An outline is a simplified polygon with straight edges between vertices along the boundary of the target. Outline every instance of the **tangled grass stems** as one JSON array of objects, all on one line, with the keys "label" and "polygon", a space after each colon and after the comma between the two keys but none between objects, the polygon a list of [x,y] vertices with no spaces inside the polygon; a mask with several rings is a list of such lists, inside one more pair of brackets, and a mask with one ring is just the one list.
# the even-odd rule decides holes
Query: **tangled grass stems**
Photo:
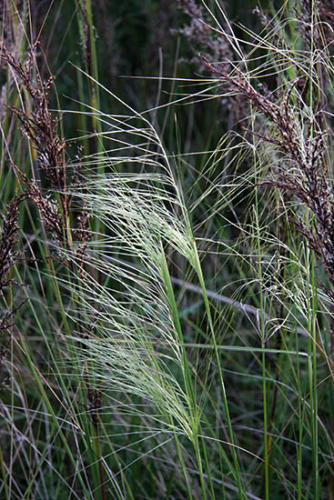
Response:
[{"label": "tangled grass stems", "polygon": [[[29,164],[13,153],[6,122],[2,128],[10,169],[18,175],[15,191],[22,194],[21,209],[29,224],[15,211],[17,198],[8,196],[16,249],[26,239],[32,259],[11,261],[3,267],[19,281],[17,296],[28,300],[15,310],[13,299],[14,282],[10,277],[11,315],[4,323],[12,338],[10,361],[1,359],[2,371],[10,376],[10,388],[5,380],[1,414],[5,417],[1,436],[11,436],[10,444],[1,441],[0,464],[4,480],[0,491],[8,498],[59,496],[66,489],[70,496],[89,498],[183,497],[196,498],[327,498],[333,483],[333,426],[331,421],[333,368],[332,218],[333,208],[330,83],[332,78],[330,17],[324,1],[303,0],[291,11],[286,3],[272,18],[258,10],[262,33],[231,23],[219,3],[200,3],[181,1],[191,25],[176,32],[189,39],[193,63],[205,77],[174,79],[175,94],[141,113],[100,84],[90,58],[96,58],[91,2],[76,2],[86,57],[86,71],[80,75],[88,78],[88,105],[80,104],[81,123],[92,123],[93,132],[85,130],[67,146],[48,107],[46,87],[36,71],[6,49],[1,54],[17,80],[22,109],[16,111],[33,150]],[[185,134],[184,115],[196,102],[205,107],[214,97],[230,122],[237,120],[232,130],[199,154],[189,150],[198,125],[194,119]],[[169,139],[158,130],[166,131],[170,110],[176,113]],[[85,147],[77,157],[70,159],[74,140]],[[4,237],[0,247],[14,246],[14,239]],[[31,241],[20,226],[20,222],[36,235]],[[93,94],[108,104],[100,111]],[[30,215],[31,200],[41,225]],[[159,80],[159,97],[165,81]]]},{"label": "tangled grass stems", "polygon": [[[178,189],[170,175],[170,165],[165,173],[160,175],[138,174],[123,176],[115,173],[108,177],[92,181],[86,180],[84,194],[76,193],[76,196],[82,197],[88,210],[100,219],[113,236],[103,243],[104,254],[110,245],[110,252],[125,252],[127,259],[132,254],[139,260],[148,274],[140,273],[148,284],[150,296],[146,297],[146,290],[138,292],[139,282],[135,283],[131,274],[127,275],[127,268],[121,266],[122,261],[117,260],[117,266],[112,266],[110,258],[102,273],[119,282],[125,290],[121,295],[121,302],[114,299],[109,292],[105,302],[101,298],[105,293],[103,286],[99,286],[99,294],[93,294],[93,287],[88,289],[88,297],[98,296],[99,306],[105,303],[110,315],[112,303],[115,310],[116,330],[129,341],[131,337],[118,323],[124,315],[124,321],[130,322],[137,336],[142,329],[144,337],[136,339],[127,355],[122,356],[122,342],[116,334],[115,340],[117,347],[114,352],[123,359],[112,364],[112,369],[117,371],[119,365],[120,375],[114,381],[123,391],[128,387],[122,383],[127,380],[129,391],[145,395],[145,391],[140,385],[145,373],[139,362],[147,348],[142,352],[141,343],[145,346],[149,340],[148,331],[149,325],[153,324],[167,341],[168,345],[179,352],[176,362],[183,374],[185,395],[189,413],[187,426],[180,421],[179,411],[172,411],[173,406],[164,404],[164,413],[171,411],[172,420],[178,421],[196,446],[199,466],[201,467],[201,460],[197,438],[200,412],[198,408],[186,352],[183,347],[183,334],[163,246],[168,244],[173,250],[183,256],[198,273],[203,293],[206,293],[197,252],[194,248],[193,236],[189,229],[189,220],[182,221],[174,210],[179,209],[182,214],[187,214],[186,208],[180,205],[181,196],[176,195]],[[159,408],[165,398],[163,386],[159,385],[161,394],[152,391],[155,385],[151,379],[144,383],[147,392],[146,396],[153,400]],[[153,296],[166,309],[165,318],[171,314],[171,318],[159,327],[156,323]],[[144,321],[138,314],[130,314],[131,303],[136,310],[142,302],[145,329],[139,325]],[[161,287],[165,287],[167,296],[162,301],[153,284],[156,279]],[[96,308],[85,312],[86,317],[94,317],[98,323],[102,313]],[[103,267],[100,254],[94,260],[101,271]],[[136,352],[139,348],[139,358],[129,356],[132,348]],[[159,366],[157,355],[152,351],[153,360]],[[88,305],[84,297],[80,297],[80,304]],[[147,154],[147,164],[150,169],[153,165]],[[163,186],[172,187],[174,196]],[[206,296],[206,309],[210,313],[210,307]],[[157,376],[165,371],[160,368],[154,376]],[[130,364],[124,364],[124,359],[132,359]],[[111,332],[107,330],[102,336],[108,335],[109,340]],[[128,157],[124,155],[121,162],[126,163]],[[156,373],[146,367],[146,373]],[[178,385],[175,380],[173,384],[174,390]],[[206,487],[202,481],[203,495]],[[103,349],[97,353],[102,357]],[[166,158],[166,154],[161,154],[161,158]],[[129,143],[127,149],[134,147]],[[131,372],[131,367],[135,374],[130,376]],[[158,180],[158,189],[154,186]],[[141,166],[145,165],[142,157]],[[110,275],[111,268],[115,274]],[[225,403],[227,409],[227,400],[225,395]],[[115,160],[119,167],[119,159]],[[114,165],[113,158],[109,161]],[[160,306],[160,316],[163,310]],[[167,391],[171,392],[171,385]]]}]

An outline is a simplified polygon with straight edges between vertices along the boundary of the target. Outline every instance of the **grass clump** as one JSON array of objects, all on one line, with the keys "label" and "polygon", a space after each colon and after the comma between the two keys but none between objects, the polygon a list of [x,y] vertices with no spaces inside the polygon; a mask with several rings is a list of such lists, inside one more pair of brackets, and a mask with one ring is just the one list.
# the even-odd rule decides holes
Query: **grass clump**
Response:
[{"label": "grass clump", "polygon": [[[325,1],[301,0],[298,5],[256,10],[253,25],[233,24],[219,2],[197,2],[179,1],[181,25],[172,29],[179,40],[173,78],[157,77],[158,91],[155,101],[139,102],[131,92],[127,102],[97,80],[104,70],[99,65],[99,44],[95,37],[93,2],[74,2],[83,68],[70,66],[79,83],[79,110],[52,111],[49,100],[60,101],[54,79],[39,69],[38,44],[29,42],[33,34],[33,10],[29,4],[6,4],[2,29],[1,64],[6,70],[3,91],[7,103],[1,108],[2,155],[0,187],[3,198],[0,241],[1,371],[0,497],[9,498],[298,498],[331,498],[333,487],[333,345],[334,213],[331,131],[332,37],[330,8]],[[212,120],[212,100],[220,120],[205,131],[195,113],[200,108],[204,122]],[[14,43],[16,22],[25,27],[28,36]],[[172,81],[172,90],[166,99],[163,91]],[[51,9],[44,20],[60,15]],[[76,33],[70,23],[67,33]]]}]

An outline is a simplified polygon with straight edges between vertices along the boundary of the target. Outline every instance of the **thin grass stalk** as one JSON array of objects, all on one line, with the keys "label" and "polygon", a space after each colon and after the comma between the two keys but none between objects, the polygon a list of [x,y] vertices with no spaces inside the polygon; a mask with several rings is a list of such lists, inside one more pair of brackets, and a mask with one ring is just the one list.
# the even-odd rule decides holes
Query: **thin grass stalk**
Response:
[{"label": "thin grass stalk", "polygon": [[[304,420],[305,408],[303,403],[302,392],[303,388],[301,383],[300,364],[299,356],[297,356],[296,367],[297,382],[298,394],[298,407],[297,411],[298,417],[298,434],[299,442],[297,448],[297,494],[298,500],[302,500],[303,484],[303,452],[302,448],[304,427]],[[296,331],[295,333],[296,351],[299,352],[299,339],[298,334]]]},{"label": "thin grass stalk", "polygon": [[[14,372],[15,368],[14,359],[14,327],[13,325],[9,327],[10,343],[10,356],[11,364],[10,362],[11,369],[10,374],[11,394],[10,398],[11,410],[11,422],[14,422]],[[14,448],[14,431],[12,426],[11,433],[10,452],[9,474],[8,487],[10,498],[12,495],[13,468]],[[12,315],[13,307],[13,286],[14,285],[10,284],[9,289],[9,299],[8,304],[10,312]],[[12,277],[12,269],[9,270],[10,278]]]},{"label": "thin grass stalk", "polygon": [[[98,61],[95,37],[95,29],[93,21],[93,17],[92,4],[91,0],[77,0],[77,14],[81,37],[81,42],[84,49],[84,55],[86,59],[86,70],[89,80],[89,91],[93,132],[93,143],[92,154],[97,155],[103,151],[103,140],[101,120],[99,119],[98,112],[100,109],[100,93],[98,71]],[[103,233],[103,228],[99,220],[95,219],[93,222],[93,228],[98,234]],[[102,164],[98,169],[99,175],[103,175],[104,169]],[[82,84],[82,78],[80,75],[79,80],[81,86]]]},{"label": "thin grass stalk", "polygon": [[[260,308],[260,328],[261,348],[263,349],[262,356],[262,381],[263,403],[263,413],[264,435],[264,495],[266,500],[269,500],[269,450],[268,427],[267,391],[266,360],[266,354],[264,350],[266,345],[265,332],[264,305],[264,301],[262,285],[263,280],[262,271],[262,257],[261,242],[259,218],[259,209],[258,190],[256,186],[255,191],[255,221],[257,244],[257,269],[259,284]],[[257,180],[256,167],[255,170],[255,182],[257,185]]]},{"label": "thin grass stalk", "polygon": [[203,297],[210,330],[218,370],[220,386],[222,393],[224,407],[225,413],[231,445],[231,451],[233,459],[234,469],[233,473],[237,483],[240,498],[246,498],[246,494],[243,487],[240,475],[240,470],[236,451],[233,431],[230,417],[228,401],[224,382],[222,369],[219,351],[217,345],[214,327],[212,319],[211,311],[206,289],[204,278],[198,254],[197,247],[194,242],[193,246],[194,254],[194,262],[193,264],[203,293]]},{"label": "thin grass stalk", "polygon": [[[317,350],[317,289],[316,266],[314,251],[307,248],[307,266],[310,271],[310,276],[308,276],[309,283],[311,290],[311,296],[308,298],[310,305],[308,317],[308,331],[310,332],[309,351],[310,356],[309,371],[311,411],[312,431],[312,445],[313,467],[314,491],[314,498],[318,500],[320,493],[318,461],[318,429],[317,410],[318,406],[317,399],[317,362],[316,358]],[[311,123],[310,136],[313,140],[314,132],[314,117],[313,112],[315,104],[314,87],[314,81],[316,68],[315,57],[314,30],[317,16],[315,0],[311,0],[311,17],[310,21],[311,25],[310,70],[310,91],[309,102],[311,117]],[[313,217],[308,217],[310,225],[316,223]]]},{"label": "thin grass stalk", "polygon": [[200,427],[201,437],[201,441],[200,441],[202,446],[204,457],[204,461],[207,472],[208,479],[211,496],[211,498],[215,500],[216,496],[214,488],[213,480],[212,479],[211,468],[207,451],[207,448],[204,437],[203,437],[201,428]]},{"label": "thin grass stalk", "polygon": [[182,451],[177,433],[174,430],[174,440],[175,440],[178,457],[180,461],[182,473],[185,481],[186,489],[188,497],[189,500],[193,500],[193,497],[190,484],[186,466],[184,460]]},{"label": "thin grass stalk", "polygon": [[163,248],[161,249],[162,257],[162,273],[166,288],[167,294],[171,308],[176,330],[178,333],[182,351],[182,356],[183,360],[182,367],[183,376],[187,394],[190,405],[189,411],[190,409],[192,432],[191,438],[195,450],[200,477],[200,481],[202,490],[203,498],[207,498],[202,461],[200,450],[198,434],[200,415],[197,415],[197,406],[196,397],[192,382],[191,372],[184,343],[183,334],[177,306],[169,271]]},{"label": "thin grass stalk", "polygon": [[257,262],[257,271],[259,286],[260,318],[259,319],[262,354],[262,385],[263,407],[264,442],[264,457],[263,464],[264,470],[263,481],[264,491],[262,492],[266,500],[269,500],[269,453],[268,430],[267,390],[266,371],[265,335],[264,299],[262,285],[263,281],[262,272],[262,258],[261,239],[259,217],[259,204],[258,179],[255,139],[255,112],[251,102],[250,105],[251,120],[252,140],[252,158],[254,170],[254,210],[255,222],[256,240]]}]

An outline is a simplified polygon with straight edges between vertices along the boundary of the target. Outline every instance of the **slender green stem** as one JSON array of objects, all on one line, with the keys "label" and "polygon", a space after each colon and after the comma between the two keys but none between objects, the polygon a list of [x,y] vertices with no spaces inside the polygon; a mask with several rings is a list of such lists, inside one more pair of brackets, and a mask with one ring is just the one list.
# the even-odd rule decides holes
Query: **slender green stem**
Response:
[{"label": "slender green stem", "polygon": [[194,261],[193,264],[196,271],[203,294],[204,303],[214,349],[215,357],[218,369],[219,379],[222,395],[229,436],[231,444],[231,451],[235,470],[234,471],[234,476],[236,480],[240,497],[241,498],[247,498],[243,488],[240,474],[240,470],[235,445],[234,437],[230,415],[228,401],[225,386],[219,350],[217,344],[215,331],[211,313],[210,304],[208,298],[203,274],[195,240],[193,246]]}]

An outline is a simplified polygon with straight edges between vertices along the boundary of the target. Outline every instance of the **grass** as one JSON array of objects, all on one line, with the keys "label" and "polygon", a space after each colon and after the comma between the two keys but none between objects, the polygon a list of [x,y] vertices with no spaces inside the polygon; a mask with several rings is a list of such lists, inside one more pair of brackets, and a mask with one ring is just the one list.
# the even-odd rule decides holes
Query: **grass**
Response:
[{"label": "grass", "polygon": [[[53,5],[37,20],[38,2],[5,2],[2,14],[1,169],[0,277],[1,337],[0,382],[0,497],[5,499],[62,498],[190,498],[218,499],[333,498],[333,344],[334,216],[331,130],[333,81],[331,13],[326,1],[302,0],[295,6],[286,1],[279,10],[272,5],[253,18],[245,14],[246,25],[232,21],[219,2],[180,1],[177,15],[165,10],[165,18],[152,0],[143,3],[138,11],[114,5],[122,17],[113,40],[143,39],[135,60],[117,59],[121,68],[136,68],[140,59],[148,79],[119,78],[116,89],[109,87],[104,49],[109,43],[104,27],[110,13],[107,3],[101,2],[101,16],[92,1],[77,1],[71,13],[65,5]],[[174,21],[175,46],[167,44],[159,54],[159,77],[148,56],[156,39],[167,39],[170,19]],[[144,40],[136,30],[136,12],[143,23],[158,17],[162,23]],[[68,55],[74,55],[55,83],[49,78],[48,65]],[[59,19],[47,41],[44,27]]]}]

